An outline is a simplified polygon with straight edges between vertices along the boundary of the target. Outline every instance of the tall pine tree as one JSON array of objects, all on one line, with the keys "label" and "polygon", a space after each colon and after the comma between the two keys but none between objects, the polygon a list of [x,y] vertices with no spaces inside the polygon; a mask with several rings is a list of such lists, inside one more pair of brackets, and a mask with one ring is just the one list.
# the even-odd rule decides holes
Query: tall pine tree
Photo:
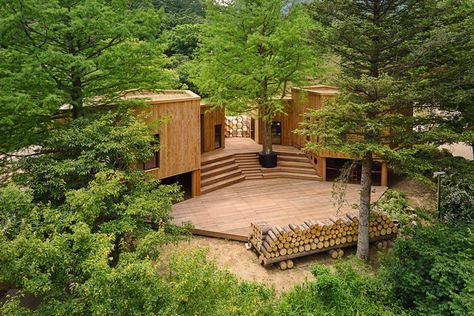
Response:
[{"label": "tall pine tree", "polygon": [[375,159],[405,161],[410,158],[411,144],[405,136],[412,130],[413,121],[403,114],[411,114],[412,104],[403,101],[401,91],[405,90],[402,79],[406,71],[405,60],[410,52],[410,48],[431,26],[431,20],[425,18],[434,12],[429,6],[429,1],[401,0],[382,0],[360,1],[339,0],[337,1],[318,1],[313,4],[313,12],[317,20],[321,21],[329,28],[328,46],[339,58],[342,70],[338,83],[340,94],[335,100],[319,110],[313,110],[308,113],[309,120],[304,129],[304,133],[318,136],[323,142],[307,144],[308,149],[313,150],[329,149],[334,151],[347,153],[355,157],[361,165],[360,216],[357,255],[367,260],[369,253],[369,227],[371,196],[371,172]]}]

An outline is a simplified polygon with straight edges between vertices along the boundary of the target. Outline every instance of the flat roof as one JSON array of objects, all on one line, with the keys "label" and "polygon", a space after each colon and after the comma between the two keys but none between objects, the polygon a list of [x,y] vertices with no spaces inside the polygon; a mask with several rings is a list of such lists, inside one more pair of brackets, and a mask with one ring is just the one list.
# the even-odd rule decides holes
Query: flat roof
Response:
[{"label": "flat roof", "polygon": [[149,103],[153,104],[166,103],[171,101],[175,102],[180,101],[186,101],[201,100],[200,96],[189,90],[134,90],[128,91],[124,94],[124,99],[145,99],[149,100]]},{"label": "flat roof", "polygon": [[338,93],[338,88],[334,86],[324,85],[313,85],[315,86],[295,87],[294,89],[307,92],[310,93],[322,95],[334,95]]}]

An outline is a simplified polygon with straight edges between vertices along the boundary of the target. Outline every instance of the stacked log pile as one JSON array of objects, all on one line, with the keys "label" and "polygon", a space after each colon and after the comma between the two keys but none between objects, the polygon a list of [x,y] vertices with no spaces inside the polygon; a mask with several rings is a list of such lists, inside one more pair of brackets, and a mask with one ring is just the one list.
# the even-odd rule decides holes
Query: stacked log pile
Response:
[{"label": "stacked log pile", "polygon": [[[358,230],[359,220],[356,214],[348,214],[338,217],[333,217],[323,220],[306,220],[302,225],[291,224],[284,226],[271,225],[265,222],[255,222],[251,223],[251,233],[249,237],[249,241],[255,248],[260,255],[258,260],[263,264],[277,262],[318,252],[346,247],[355,244],[358,238]],[[386,215],[373,212],[371,215],[369,233],[371,240],[376,239],[382,239],[392,237],[398,232],[397,222],[393,221]],[[332,258],[337,258],[343,255],[343,250],[330,253]]]}]

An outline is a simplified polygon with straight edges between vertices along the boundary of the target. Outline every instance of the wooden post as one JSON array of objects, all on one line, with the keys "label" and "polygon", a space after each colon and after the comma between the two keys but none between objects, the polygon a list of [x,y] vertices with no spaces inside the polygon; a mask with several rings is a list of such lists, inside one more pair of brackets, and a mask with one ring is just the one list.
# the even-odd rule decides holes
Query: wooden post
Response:
[{"label": "wooden post", "polygon": [[201,191],[201,170],[199,169],[192,172],[192,188],[191,193],[192,197],[196,197],[196,196],[200,195]]},{"label": "wooden post", "polygon": [[321,175],[322,181],[326,181],[326,168],[327,170],[326,161],[326,157],[320,157],[321,169]]},{"label": "wooden post", "polygon": [[381,163],[381,186],[388,186],[388,173],[387,162],[383,161]]}]

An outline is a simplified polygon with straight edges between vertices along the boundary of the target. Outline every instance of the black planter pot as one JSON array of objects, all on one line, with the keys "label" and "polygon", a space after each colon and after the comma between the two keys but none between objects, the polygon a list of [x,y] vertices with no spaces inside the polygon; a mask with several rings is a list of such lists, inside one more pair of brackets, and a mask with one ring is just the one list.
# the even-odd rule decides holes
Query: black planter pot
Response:
[{"label": "black planter pot", "polygon": [[259,152],[259,161],[260,165],[264,168],[273,168],[277,166],[277,153],[273,152],[269,154],[266,154],[262,152]]}]

